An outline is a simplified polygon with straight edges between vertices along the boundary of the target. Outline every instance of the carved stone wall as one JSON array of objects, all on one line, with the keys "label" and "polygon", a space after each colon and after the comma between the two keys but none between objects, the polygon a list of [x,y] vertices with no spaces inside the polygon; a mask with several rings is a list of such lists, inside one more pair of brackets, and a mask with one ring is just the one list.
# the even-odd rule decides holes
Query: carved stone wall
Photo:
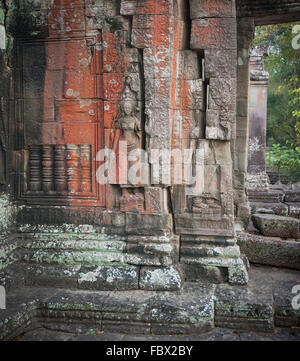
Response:
[{"label": "carved stone wall", "polygon": [[[1,137],[0,150],[5,156],[9,187],[18,208],[16,232],[21,249],[20,258],[28,267],[28,275],[40,267],[55,279],[61,268],[69,269],[73,282],[86,285],[85,280],[90,276],[95,279],[94,288],[115,268],[132,276],[132,281],[117,286],[148,289],[179,288],[182,280],[206,279],[215,282],[248,283],[246,263],[236,244],[234,228],[236,216],[244,216],[248,208],[245,190],[246,155],[242,146],[246,136],[247,110],[247,89],[241,94],[248,66],[247,42],[253,24],[236,18],[236,0],[75,0],[33,1],[22,0],[17,5],[7,0],[5,27],[8,37],[13,43],[10,68],[13,73],[10,94],[0,111],[0,132],[9,123],[8,150],[5,155],[5,138]],[[123,171],[124,157],[137,150],[143,154],[148,176],[143,178],[137,173],[138,183],[133,183]],[[181,165],[189,164],[184,150],[191,150],[191,175],[197,174],[195,185],[188,183]],[[100,185],[96,176],[116,166],[116,176]],[[106,148],[115,152],[116,157],[97,153]],[[135,166],[137,161],[131,158],[126,166]],[[161,152],[161,158],[154,158],[153,151]],[[158,178],[154,181],[151,177],[159,168]],[[175,181],[175,175],[184,180],[180,184]],[[127,141],[127,152],[123,152],[123,143]],[[93,245],[86,242],[85,237],[93,239]],[[64,246],[66,232],[71,235]],[[240,26],[245,34],[236,33]]]}]

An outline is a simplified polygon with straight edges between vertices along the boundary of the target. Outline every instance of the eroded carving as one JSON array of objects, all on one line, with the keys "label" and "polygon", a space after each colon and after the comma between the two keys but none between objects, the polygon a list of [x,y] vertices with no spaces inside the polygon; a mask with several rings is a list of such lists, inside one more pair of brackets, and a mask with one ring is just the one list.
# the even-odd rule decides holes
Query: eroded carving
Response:
[{"label": "eroded carving", "polygon": [[124,212],[143,212],[144,208],[144,196],[139,190],[122,188],[122,196],[120,199],[120,210]]},{"label": "eroded carving", "polygon": [[203,195],[204,196],[194,197],[192,199],[192,212],[202,214],[203,216],[207,216],[211,217],[216,216],[221,216],[222,214],[222,209],[218,199],[217,198]]},{"label": "eroded carving", "polygon": [[127,81],[120,103],[121,116],[118,121],[117,127],[121,129],[121,139],[127,142],[127,150],[129,154],[133,150],[141,148],[142,135],[141,134],[141,120],[136,116],[140,109],[137,102],[137,97],[135,91],[131,90],[130,86]]}]

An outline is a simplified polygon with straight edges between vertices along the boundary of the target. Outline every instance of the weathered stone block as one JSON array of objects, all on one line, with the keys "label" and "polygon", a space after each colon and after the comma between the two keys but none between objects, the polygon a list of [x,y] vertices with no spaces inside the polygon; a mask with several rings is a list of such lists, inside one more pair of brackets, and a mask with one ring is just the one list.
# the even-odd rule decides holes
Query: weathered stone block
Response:
[{"label": "weathered stone block", "polygon": [[296,218],[300,219],[300,203],[287,203],[289,210],[289,215],[295,218]]},{"label": "weathered stone block", "polygon": [[250,262],[258,264],[263,264],[296,269],[300,270],[300,244],[296,241],[281,240],[280,238],[266,237],[254,234],[238,232],[237,237],[238,243],[242,252],[247,256]]},{"label": "weathered stone block", "polygon": [[[271,213],[282,216],[287,216],[289,213],[289,206],[283,203],[267,203],[255,202],[251,202],[251,207],[252,213],[263,213],[261,210],[263,209],[267,210],[264,213]],[[296,218],[298,217],[296,217],[290,213],[291,216]]]},{"label": "weathered stone block", "polygon": [[162,188],[158,187],[146,187],[145,190],[145,204],[146,212],[153,213],[163,213],[167,211],[167,197],[166,190]]},{"label": "weathered stone block", "polygon": [[180,274],[175,267],[172,266],[168,268],[156,268],[142,267],[140,273],[139,288],[147,290],[176,290],[181,288],[182,279]]},{"label": "weathered stone block", "polygon": [[215,322],[216,326],[237,329],[251,330],[252,329],[258,330],[264,332],[273,331],[274,327],[273,320],[273,300],[271,290],[259,289],[253,286],[249,287],[222,285],[218,285],[216,289],[215,298]]},{"label": "weathered stone block", "polygon": [[236,78],[237,73],[236,68],[236,52],[233,50],[228,50],[208,49],[204,51],[205,55],[205,78]]},{"label": "weathered stone block", "polygon": [[209,91],[209,106],[208,104],[209,109],[218,110],[225,109],[235,111],[236,107],[236,79],[218,78],[213,78],[210,80]]},{"label": "weathered stone block", "polygon": [[175,108],[185,110],[187,109],[192,110],[204,110],[204,85],[202,79],[197,79],[193,80],[184,80],[179,82],[179,86],[177,87],[176,98],[176,103]]},{"label": "weathered stone block", "polygon": [[177,74],[176,76],[178,79],[191,80],[199,79],[201,77],[200,70],[200,66],[198,56],[196,52],[195,51],[187,50],[183,50],[178,52],[177,57],[177,63],[178,65],[177,70]]},{"label": "weathered stone block", "polygon": [[228,275],[229,283],[235,285],[245,285],[248,283],[249,279],[247,270],[245,265],[243,264],[239,264],[241,265],[236,265],[233,267],[229,267],[228,270]]},{"label": "weathered stone block", "polygon": [[260,230],[262,234],[266,236],[286,238],[300,238],[300,222],[297,218],[279,216],[270,214],[254,214],[252,218],[254,225]]},{"label": "weathered stone block", "polygon": [[159,79],[150,78],[146,77],[145,82],[145,98],[147,109],[147,111],[151,111],[154,108],[156,112],[160,109],[159,112],[167,112],[169,105],[170,100],[169,96],[171,85],[171,81],[168,79]]},{"label": "weathered stone block", "polygon": [[103,290],[121,290],[138,289],[138,276],[139,272],[138,267],[132,266],[121,266],[114,265],[110,266],[102,266],[90,268],[84,267],[80,269],[78,277],[78,288],[84,289]]},{"label": "weathered stone block", "polygon": [[163,78],[171,78],[171,68],[169,65],[170,58],[169,49],[164,47],[159,47],[157,48],[147,48],[143,50],[144,72],[146,78],[154,78],[160,80]]},{"label": "weathered stone block", "polygon": [[167,144],[163,141],[170,139],[171,132],[170,113],[169,109],[163,108],[147,108],[146,111],[146,121],[145,130],[147,134],[152,138],[156,137],[158,142],[162,143],[163,147],[155,145],[149,144],[149,150],[154,149],[168,149],[169,147],[163,145]]},{"label": "weathered stone block", "polygon": [[52,37],[63,35],[67,36],[71,33],[76,32],[84,32],[85,28],[84,12],[83,5],[84,4],[80,4],[77,8],[66,7],[63,9],[59,8],[53,8],[49,11],[48,20],[48,26],[49,32]]},{"label": "weathered stone block", "polygon": [[129,234],[152,235],[156,234],[165,235],[171,231],[172,227],[172,220],[171,215],[167,214],[161,214],[151,215],[143,214],[143,215],[131,213],[126,213],[126,230]]},{"label": "weathered stone block", "polygon": [[190,0],[190,15],[191,19],[197,19],[211,17],[234,17],[236,13],[235,0]]},{"label": "weathered stone block", "polygon": [[169,18],[164,15],[136,15],[133,19],[131,40],[132,46],[139,48],[164,47],[168,47],[170,42],[169,31]]},{"label": "weathered stone block", "polygon": [[175,222],[176,232],[183,234],[205,235],[218,236],[229,236],[229,237],[234,235],[234,228],[232,219],[224,218],[220,220],[206,219],[204,220],[202,215],[195,213],[191,218],[191,213],[184,213],[180,214],[175,214]]},{"label": "weathered stone block", "polygon": [[286,192],[285,193],[285,202],[300,202],[300,191],[288,191]]},{"label": "weathered stone block", "polygon": [[108,73],[103,74],[104,92],[104,99],[116,102],[120,93],[122,92],[125,78],[124,79],[124,75]]},{"label": "weathered stone block", "polygon": [[215,284],[227,282],[228,280],[228,270],[225,268],[212,266],[196,265],[190,264],[188,265],[184,265],[183,268],[184,273],[186,281],[191,281],[195,282],[199,281],[202,282],[206,282]]},{"label": "weathered stone block", "polygon": [[159,238],[155,240],[155,237],[150,237],[148,238],[153,238],[153,242],[147,240],[145,241],[148,237],[144,237],[140,236],[139,239],[132,236],[129,236],[128,242],[126,248],[125,261],[130,264],[141,265],[160,266],[169,265],[171,260],[171,256],[174,250],[173,244],[169,243],[160,243]]},{"label": "weathered stone block", "polygon": [[[154,299],[151,300],[151,309],[150,313],[151,327],[152,332],[156,334],[171,334],[186,333],[191,334],[201,332],[205,330],[210,330],[213,326],[214,309],[213,296],[215,285],[210,285],[206,286],[202,285],[192,285],[191,283],[183,286],[182,291],[165,292],[162,294],[157,294]],[[168,322],[168,330],[163,326]]]},{"label": "weathered stone block", "polygon": [[204,19],[198,19],[192,21],[191,37],[190,45],[192,49],[204,50],[209,49],[221,49],[232,50],[236,49],[236,23],[235,19],[231,18],[208,18]]},{"label": "weathered stone block", "polygon": [[206,139],[215,139],[226,140],[235,139],[236,135],[236,115],[234,111],[208,109],[206,113]]},{"label": "weathered stone block", "polygon": [[276,283],[273,288],[274,302],[274,318],[275,326],[280,327],[300,327],[300,310],[295,307],[299,305],[299,298],[297,302],[296,296],[299,292],[298,284],[292,281],[282,281]]},{"label": "weathered stone block", "polygon": [[135,15],[138,1],[132,0],[123,0],[121,1],[120,14],[123,15]]}]

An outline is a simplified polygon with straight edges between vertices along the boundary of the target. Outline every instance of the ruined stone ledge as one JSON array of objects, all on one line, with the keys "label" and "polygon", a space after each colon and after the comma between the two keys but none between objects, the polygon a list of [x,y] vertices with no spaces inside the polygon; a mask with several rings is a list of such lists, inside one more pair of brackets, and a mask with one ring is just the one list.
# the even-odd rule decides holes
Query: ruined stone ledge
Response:
[{"label": "ruined stone ledge", "polygon": [[16,331],[26,327],[31,323],[35,317],[61,321],[65,324],[69,324],[74,320],[96,326],[107,332],[113,332],[136,333],[142,330],[146,333],[170,334],[185,333],[198,333],[213,329],[213,286],[202,286],[186,285],[182,291],[172,292],[147,292],[141,291],[121,292],[115,291],[111,292],[71,291],[55,289],[23,288],[9,294],[7,298],[7,310],[0,313],[0,339],[9,339],[16,335]]},{"label": "ruined stone ledge", "polygon": [[279,203],[283,201],[284,194],[282,193],[284,192],[276,191],[257,191],[249,190],[247,191],[248,195],[248,198],[250,202],[254,202],[273,203]]},{"label": "ruined stone ledge", "polygon": [[274,212],[274,214],[278,215],[287,216],[289,213],[289,208],[287,204],[283,203],[273,203],[255,202],[251,202],[250,204],[252,212],[253,213],[257,213],[257,212],[259,208],[268,209]]},{"label": "ruined stone ledge", "polygon": [[295,271],[286,271],[254,267],[250,273],[250,281],[248,286],[231,286],[226,284],[216,285],[197,283],[186,283],[180,291],[169,292],[141,291],[100,291],[72,290],[53,288],[24,287],[7,293],[7,309],[0,312],[0,340],[11,340],[26,330],[44,326],[48,329],[79,333],[93,329],[102,330],[106,333],[115,332],[133,335],[137,333],[142,334],[199,334],[211,330],[216,326],[228,329],[250,331],[273,332],[276,327],[300,327],[300,312],[292,309],[292,287],[296,285],[300,273]]},{"label": "ruined stone ledge", "polygon": [[248,288],[237,286],[233,289],[231,286],[223,285],[219,285],[216,290],[215,313],[215,322],[216,326],[221,327],[241,329],[251,329],[266,332],[274,330],[273,311],[273,301],[272,292],[263,292],[265,291],[255,287],[254,288],[250,287]]},{"label": "ruined stone ledge", "polygon": [[5,286],[9,291],[17,288],[15,287],[50,287],[74,289],[81,289],[102,291],[109,290],[119,290],[123,291],[130,290],[169,290],[173,291],[181,288],[183,278],[181,273],[175,266],[149,265],[147,266],[122,263],[118,262],[113,263],[109,262],[96,265],[85,265],[34,263],[18,263],[8,267],[0,273],[0,279],[1,285]]},{"label": "ruined stone ledge", "polygon": [[283,267],[300,270],[300,243],[293,240],[283,240],[277,237],[267,237],[260,235],[249,233],[237,232],[236,236],[242,253],[243,253],[248,257],[249,261],[253,263],[270,265],[279,267]]},{"label": "ruined stone ledge", "polygon": [[275,315],[274,317],[275,325],[281,327],[300,327],[300,309],[297,310],[294,308],[292,303],[295,296],[292,292],[292,290],[295,285],[295,283],[291,281],[282,281],[277,283],[273,286],[273,290],[275,307]]},{"label": "ruined stone ledge", "polygon": [[287,204],[289,208],[289,215],[295,218],[296,218],[300,219],[300,202],[296,202],[294,203],[287,203]]},{"label": "ruined stone ledge", "polygon": [[234,231],[233,220],[228,218],[223,217],[222,219],[216,220],[203,220],[200,214],[198,215],[187,213],[180,214],[175,214],[175,227],[178,234],[190,235],[201,236],[201,235],[205,236],[234,237]]},{"label": "ruined stone ledge", "polygon": [[279,216],[271,214],[261,214],[257,213],[252,216],[252,220],[255,227],[265,236],[266,236],[297,239],[300,238],[300,222],[298,219],[290,217]]},{"label": "ruined stone ledge", "polygon": [[300,191],[286,191],[285,194],[285,202],[300,202]]}]

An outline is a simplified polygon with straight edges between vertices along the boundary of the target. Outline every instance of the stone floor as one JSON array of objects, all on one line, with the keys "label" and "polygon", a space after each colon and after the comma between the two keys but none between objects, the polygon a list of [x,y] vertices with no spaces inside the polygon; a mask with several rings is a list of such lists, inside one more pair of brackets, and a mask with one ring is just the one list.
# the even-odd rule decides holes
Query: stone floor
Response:
[{"label": "stone floor", "polygon": [[51,330],[43,328],[38,328],[36,329],[25,333],[14,339],[17,341],[167,341],[237,341],[300,341],[300,329],[276,329],[274,333],[271,334],[231,330],[220,328],[216,328],[211,332],[195,335],[165,335],[161,336],[129,335],[114,333],[107,333],[95,330],[80,334],[75,334]]}]

